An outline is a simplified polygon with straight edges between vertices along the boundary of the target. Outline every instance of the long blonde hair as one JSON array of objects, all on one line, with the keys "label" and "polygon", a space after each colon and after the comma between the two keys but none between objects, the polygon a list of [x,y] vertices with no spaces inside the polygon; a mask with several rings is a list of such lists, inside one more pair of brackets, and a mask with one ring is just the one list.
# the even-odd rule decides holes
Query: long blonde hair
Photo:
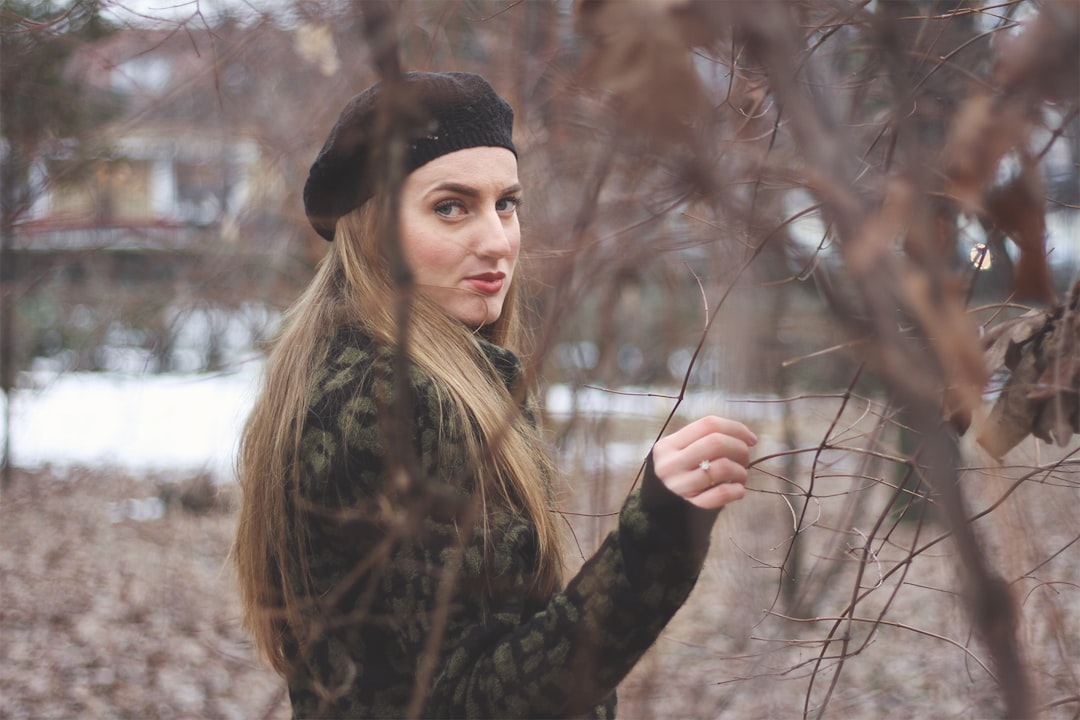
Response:
[{"label": "long blonde hair", "polygon": [[[305,527],[300,508],[299,448],[314,374],[326,358],[328,340],[339,327],[358,326],[375,341],[394,347],[399,336],[393,301],[398,295],[379,243],[380,204],[378,196],[339,220],[334,243],[309,286],[284,317],[281,332],[267,360],[263,386],[241,436],[238,472],[242,504],[233,555],[238,573],[244,621],[262,653],[283,676],[290,672],[290,656],[304,636],[302,608],[310,606]],[[430,376],[450,408],[465,419],[467,457],[476,474],[481,519],[497,506],[508,506],[533,523],[538,535],[539,558],[535,578],[536,592],[548,594],[557,588],[561,571],[558,525],[550,507],[549,478],[552,471],[538,436],[517,410],[517,405],[482,354],[472,332],[418,293],[411,304],[407,349],[410,361]],[[491,342],[521,353],[522,333],[519,283],[512,284],[500,319],[483,331]]]}]

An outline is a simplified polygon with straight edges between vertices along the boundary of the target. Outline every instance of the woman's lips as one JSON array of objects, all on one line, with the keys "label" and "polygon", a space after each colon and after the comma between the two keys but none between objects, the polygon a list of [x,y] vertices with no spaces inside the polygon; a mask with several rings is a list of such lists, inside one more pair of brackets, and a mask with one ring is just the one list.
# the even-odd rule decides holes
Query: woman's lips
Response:
[{"label": "woman's lips", "polygon": [[505,280],[505,274],[500,272],[494,273],[486,273],[468,277],[465,280],[473,289],[482,294],[491,295],[497,294],[503,287]]}]

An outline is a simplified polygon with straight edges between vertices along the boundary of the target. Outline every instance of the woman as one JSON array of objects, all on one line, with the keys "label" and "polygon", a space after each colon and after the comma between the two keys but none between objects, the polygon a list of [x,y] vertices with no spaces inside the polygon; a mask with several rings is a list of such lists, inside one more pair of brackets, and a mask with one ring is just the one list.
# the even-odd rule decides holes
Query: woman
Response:
[{"label": "woman", "polygon": [[743,496],[749,449],[757,440],[742,423],[706,417],[655,443],[640,489],[626,500],[616,529],[568,583],[561,578],[559,522],[550,505],[551,470],[532,420],[517,356],[521,332],[515,272],[521,239],[517,211],[521,199],[511,108],[481,77],[463,73],[409,73],[400,85],[422,130],[407,147],[397,213],[400,248],[417,287],[405,332],[397,323],[394,273],[378,232],[384,195],[368,161],[381,86],[363,92],[348,104],[311,169],[303,197],[314,229],[334,244],[310,286],[290,312],[268,361],[265,384],[244,431],[239,468],[243,499],[235,551],[246,621],[260,649],[287,680],[296,717],[612,717],[617,686],[687,597],[701,569],[713,521],[722,506]]}]

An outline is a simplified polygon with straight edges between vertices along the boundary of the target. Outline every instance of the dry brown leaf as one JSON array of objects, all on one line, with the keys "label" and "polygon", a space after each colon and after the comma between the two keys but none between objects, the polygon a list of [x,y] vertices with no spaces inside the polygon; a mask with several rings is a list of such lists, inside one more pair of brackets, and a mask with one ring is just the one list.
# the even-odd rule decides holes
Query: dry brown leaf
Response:
[{"label": "dry brown leaf", "polygon": [[[905,261],[895,252],[901,238],[911,244],[911,219],[915,211],[917,196],[913,185],[895,177],[888,182],[882,206],[866,219],[852,240],[843,246],[846,265],[854,275],[867,281],[876,278],[891,285],[905,308],[914,314],[932,348],[934,364],[941,370],[928,376],[913,369],[910,357],[904,352],[884,347],[878,360],[883,368],[912,392],[927,396],[943,393],[945,414],[961,433],[966,430],[973,412],[981,400],[981,391],[988,377],[975,325],[964,309],[964,295],[961,283],[953,277],[942,277],[935,283],[924,269],[911,260],[910,254]],[[886,288],[874,288],[872,292],[881,292]]]},{"label": "dry brown leaf", "polygon": [[1028,353],[1022,357],[1002,391],[983,426],[977,439],[978,443],[993,457],[1000,458],[1019,443],[1032,432],[1037,414],[1037,403],[1028,398],[1026,390],[1036,378],[1038,373],[1033,354]]},{"label": "dry brown leaf", "polygon": [[[1039,315],[1029,315],[1012,322],[1012,327],[1001,331],[987,349],[989,363],[1003,362],[1011,371],[1011,375],[994,406],[978,438],[978,442],[992,455],[999,458],[1030,434],[1048,443],[1054,442],[1064,447],[1075,433],[1080,433],[1080,281],[1074,286],[1066,303],[1043,315],[1041,325],[1034,327]],[[1002,344],[1006,346],[1003,354],[1000,349]],[[1001,364],[992,364],[993,369]]]},{"label": "dry brown leaf", "polygon": [[991,189],[1003,156],[1017,148],[1023,154],[1040,102],[1075,99],[1080,93],[1080,0],[1046,1],[1032,19],[1021,23],[1017,32],[995,35],[997,92],[982,91],[966,99],[953,118],[942,154],[945,192],[968,211],[978,213],[1007,235],[1021,251],[1013,279],[1016,298],[1053,302],[1053,285],[1045,250],[1045,195],[1042,179],[1033,161],[1025,157],[1021,173],[1003,185]]},{"label": "dry brown leaf", "polygon": [[1043,404],[1032,434],[1048,443],[1055,443],[1061,447],[1067,446],[1073,434],[1079,431],[1077,425],[1079,403],[1075,392],[1070,394],[1059,392],[1051,397]]},{"label": "dry brown leaf", "polygon": [[1074,287],[1069,301],[1064,307],[1059,321],[1043,343],[1046,367],[1038,378],[1036,386],[1029,391],[1029,399],[1046,401],[1047,405],[1040,420],[1040,428],[1063,447],[1074,433],[1080,433],[1080,281]]},{"label": "dry brown leaf", "polygon": [[997,61],[993,76],[999,88],[1006,93],[1047,100],[1075,102],[1080,94],[1080,4],[1075,0],[1049,0],[1043,3],[1035,17],[1022,23],[1017,33],[999,33],[995,38]]},{"label": "dry brown leaf", "polygon": [[594,47],[585,67],[584,76],[589,84],[611,95],[620,121],[656,140],[680,142],[685,136],[690,123],[705,107],[705,94],[694,66],[690,46],[699,39],[686,37],[684,31],[687,3],[676,0],[659,0],[655,2],[620,2],[616,0],[588,0],[578,4],[578,21],[581,34],[591,39]]},{"label": "dry brown leaf", "polygon": [[984,350],[985,364],[989,372],[993,373],[999,368],[1004,366],[1011,347],[1022,345],[1032,338],[1035,334],[1044,328],[1050,316],[1047,312],[1039,310],[1033,310],[1021,316],[1000,323],[985,333],[982,339]]},{"label": "dry brown leaf", "polygon": [[979,93],[965,100],[954,116],[942,154],[942,164],[946,178],[945,192],[972,213],[982,210],[983,190],[994,180],[1001,157],[1022,143],[1030,131],[1030,122],[1027,109],[1022,105],[1005,101],[1001,98]]},{"label": "dry brown leaf", "polygon": [[1005,184],[994,188],[987,193],[984,203],[987,218],[1011,239],[1019,247],[1020,255],[1016,265],[1013,281],[1015,298],[1051,302],[1054,298],[1052,277],[1046,255],[1045,193],[1041,176],[1030,163],[1025,163],[1024,170]]},{"label": "dry brown leaf", "polygon": [[911,184],[899,178],[892,178],[886,186],[884,198],[879,211],[868,217],[852,240],[843,246],[846,263],[853,273],[859,276],[867,276],[872,268],[878,266],[886,256],[893,253],[899,240],[905,233],[916,203],[916,193]]},{"label": "dry brown leaf", "polygon": [[945,395],[944,404],[947,417],[960,433],[966,431],[974,411],[981,401],[981,392],[989,376],[985,366],[976,328],[964,308],[964,299],[960,283],[947,281],[933,294],[925,272],[910,267],[902,276],[901,289],[908,306],[914,311],[932,346],[937,360],[945,375]]}]

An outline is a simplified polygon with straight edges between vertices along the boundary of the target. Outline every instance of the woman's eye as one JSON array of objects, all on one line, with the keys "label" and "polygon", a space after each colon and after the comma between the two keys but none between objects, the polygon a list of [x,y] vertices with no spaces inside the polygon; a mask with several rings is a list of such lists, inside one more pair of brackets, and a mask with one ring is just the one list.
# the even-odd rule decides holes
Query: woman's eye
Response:
[{"label": "woman's eye", "polygon": [[444,217],[455,217],[464,213],[465,208],[460,201],[452,200],[447,200],[437,204],[434,209],[436,213]]},{"label": "woman's eye", "polygon": [[496,211],[502,213],[508,213],[516,211],[522,203],[522,199],[518,197],[507,197],[499,200],[496,204]]}]

